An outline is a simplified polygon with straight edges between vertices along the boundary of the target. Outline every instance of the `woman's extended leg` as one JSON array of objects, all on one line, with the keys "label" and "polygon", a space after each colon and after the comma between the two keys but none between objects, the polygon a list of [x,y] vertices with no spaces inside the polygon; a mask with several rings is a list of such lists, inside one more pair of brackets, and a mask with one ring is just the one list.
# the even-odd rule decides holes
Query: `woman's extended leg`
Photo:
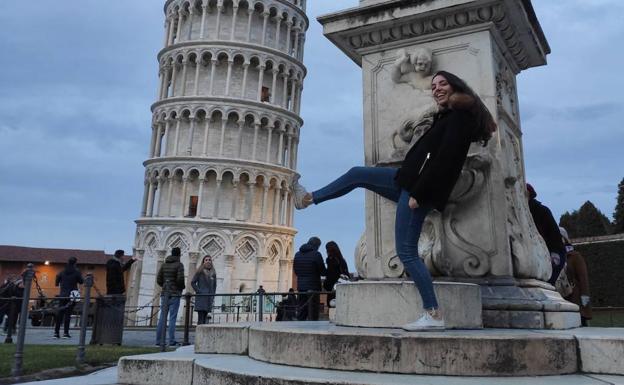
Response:
[{"label": "woman's extended leg", "polygon": [[311,193],[313,201],[316,204],[342,196],[359,187],[369,190],[378,194],[387,199],[397,202],[400,195],[400,189],[396,184],[394,178],[398,169],[387,167],[353,167],[346,173],[324,187]]},{"label": "woman's extended leg", "polygon": [[408,204],[409,198],[409,193],[402,189],[397,207],[395,226],[395,234],[396,250],[398,255],[406,270],[418,288],[426,312],[420,319],[412,324],[405,325],[407,330],[443,329],[445,323],[437,313],[438,305],[433,286],[431,275],[423,261],[418,254],[418,243],[423,223],[427,215],[431,208],[426,206],[414,209],[410,209]]}]

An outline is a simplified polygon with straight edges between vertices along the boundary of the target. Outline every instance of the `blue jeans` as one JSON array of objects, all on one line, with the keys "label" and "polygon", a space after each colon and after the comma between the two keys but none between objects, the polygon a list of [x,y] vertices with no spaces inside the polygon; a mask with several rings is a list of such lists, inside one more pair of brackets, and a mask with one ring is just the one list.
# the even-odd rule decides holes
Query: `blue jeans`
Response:
[{"label": "blue jeans", "polygon": [[395,227],[395,241],[396,251],[400,260],[418,288],[425,309],[436,309],[438,306],[430,273],[418,253],[418,243],[424,219],[432,207],[422,206],[415,209],[410,209],[408,203],[410,197],[408,192],[397,185],[395,181],[396,168],[384,167],[353,167],[346,173],[326,186],[312,193],[313,200],[315,204],[340,197],[359,187],[372,191],[385,198],[397,203]]},{"label": "blue jeans", "polygon": [[[169,298],[168,311],[168,323],[169,345],[172,345],[176,343],[175,335],[176,321],[180,303],[180,296],[172,296]],[[165,296],[161,294],[161,308],[160,315],[157,327],[156,343],[160,344],[161,339],[163,332],[165,316],[167,316],[163,312]]]}]

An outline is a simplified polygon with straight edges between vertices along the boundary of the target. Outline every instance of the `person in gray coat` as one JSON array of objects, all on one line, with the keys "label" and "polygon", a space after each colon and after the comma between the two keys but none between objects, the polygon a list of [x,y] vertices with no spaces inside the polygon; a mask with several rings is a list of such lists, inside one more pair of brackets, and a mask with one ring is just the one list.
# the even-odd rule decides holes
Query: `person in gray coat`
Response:
[{"label": "person in gray coat", "polygon": [[191,281],[191,285],[197,295],[195,299],[195,310],[198,314],[198,325],[205,324],[207,319],[207,316],[212,310],[214,300],[214,296],[207,296],[210,294],[216,294],[217,278],[211,255],[207,255],[202,259],[202,263]]}]

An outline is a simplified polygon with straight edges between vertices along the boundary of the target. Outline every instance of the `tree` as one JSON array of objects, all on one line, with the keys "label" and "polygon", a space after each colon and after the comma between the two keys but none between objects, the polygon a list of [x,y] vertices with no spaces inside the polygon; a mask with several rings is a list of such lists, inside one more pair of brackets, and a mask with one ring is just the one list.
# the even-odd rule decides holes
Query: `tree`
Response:
[{"label": "tree", "polygon": [[566,212],[561,216],[559,224],[567,230],[570,238],[586,237],[606,235],[610,233],[612,225],[608,218],[599,210],[595,206],[591,201],[586,201],[580,208],[579,210],[574,210],[572,213]]},{"label": "tree", "polygon": [[566,211],[560,218],[559,225],[560,226],[566,229],[570,238],[578,238],[578,211],[574,211],[570,213]]},{"label": "tree", "polygon": [[614,219],[613,226],[613,233],[624,233],[624,177],[618,185],[618,191],[616,207],[613,215]]}]

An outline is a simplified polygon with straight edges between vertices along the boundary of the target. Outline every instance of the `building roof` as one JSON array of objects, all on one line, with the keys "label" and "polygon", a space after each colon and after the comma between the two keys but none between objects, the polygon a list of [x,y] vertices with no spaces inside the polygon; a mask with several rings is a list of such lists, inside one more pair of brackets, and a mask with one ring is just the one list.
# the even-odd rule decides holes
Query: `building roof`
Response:
[{"label": "building roof", "polygon": [[23,262],[42,263],[46,261],[50,261],[50,263],[60,263],[65,264],[70,257],[76,257],[78,266],[83,264],[96,265],[105,264],[113,256],[107,254],[101,250],[87,250],[65,249],[37,248],[5,245],[0,245],[0,261],[13,262]]}]

